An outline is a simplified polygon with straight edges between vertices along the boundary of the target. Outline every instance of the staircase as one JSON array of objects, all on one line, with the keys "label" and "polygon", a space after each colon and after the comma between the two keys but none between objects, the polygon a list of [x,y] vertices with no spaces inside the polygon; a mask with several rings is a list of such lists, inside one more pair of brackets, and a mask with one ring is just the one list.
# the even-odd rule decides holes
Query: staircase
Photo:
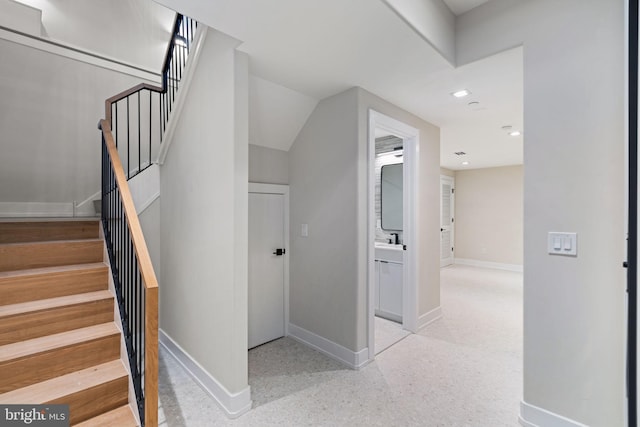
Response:
[{"label": "staircase", "polygon": [[0,222],[0,404],[69,404],[71,425],[92,426],[138,426],[129,403],[129,374],[121,358],[121,332],[114,320],[114,297],[109,287],[109,270],[104,261],[105,251],[98,220],[84,221],[68,221]]}]

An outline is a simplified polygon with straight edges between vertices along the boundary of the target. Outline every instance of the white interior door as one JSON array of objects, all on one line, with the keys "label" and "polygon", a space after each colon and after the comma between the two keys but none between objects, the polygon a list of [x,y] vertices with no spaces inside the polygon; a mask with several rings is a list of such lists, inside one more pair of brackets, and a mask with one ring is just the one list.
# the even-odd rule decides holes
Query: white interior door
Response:
[{"label": "white interior door", "polygon": [[282,251],[287,250],[284,246],[284,196],[280,194],[249,193],[248,209],[249,213],[249,234],[248,257],[249,261],[248,282],[248,349],[284,336],[285,332],[284,253],[278,254],[278,250]]},{"label": "white interior door", "polygon": [[452,177],[445,176],[441,176],[441,240],[440,251],[441,255],[440,266],[443,267],[453,264],[454,260],[454,226],[454,181]]}]

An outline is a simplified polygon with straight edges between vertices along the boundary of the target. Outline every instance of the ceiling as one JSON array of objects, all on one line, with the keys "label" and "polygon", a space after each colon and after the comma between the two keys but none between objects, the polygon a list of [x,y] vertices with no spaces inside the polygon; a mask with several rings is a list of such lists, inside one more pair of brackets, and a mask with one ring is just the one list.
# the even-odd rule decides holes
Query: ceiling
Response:
[{"label": "ceiling", "polygon": [[490,0],[443,0],[444,2],[455,15],[460,15],[464,13],[489,1]]},{"label": "ceiling", "polygon": [[[325,0],[321,1],[277,0],[277,4],[256,0],[210,0],[206,2],[181,0],[157,0],[242,41],[239,49],[249,54],[252,77],[250,95],[250,143],[287,150],[318,101],[355,86],[361,87],[441,128],[441,166],[454,169],[487,167],[522,163],[522,137],[510,137],[500,128],[506,124],[522,129],[522,65],[521,50],[517,49],[455,69],[419,34],[381,0]],[[447,6],[455,13],[463,13],[487,0],[446,0]],[[449,94],[461,88],[468,88],[472,93],[469,98],[457,99]],[[470,165],[464,166],[452,152],[465,151]],[[481,103],[474,108],[467,105],[472,100]]]}]

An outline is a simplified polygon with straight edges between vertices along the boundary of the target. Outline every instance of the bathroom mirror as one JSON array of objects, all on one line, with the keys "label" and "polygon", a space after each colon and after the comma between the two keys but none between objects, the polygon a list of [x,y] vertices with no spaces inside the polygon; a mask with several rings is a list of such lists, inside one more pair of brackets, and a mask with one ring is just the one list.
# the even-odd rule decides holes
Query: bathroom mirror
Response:
[{"label": "bathroom mirror", "polygon": [[382,166],[381,173],[381,229],[391,231],[402,231],[403,227],[403,163],[396,163]]}]

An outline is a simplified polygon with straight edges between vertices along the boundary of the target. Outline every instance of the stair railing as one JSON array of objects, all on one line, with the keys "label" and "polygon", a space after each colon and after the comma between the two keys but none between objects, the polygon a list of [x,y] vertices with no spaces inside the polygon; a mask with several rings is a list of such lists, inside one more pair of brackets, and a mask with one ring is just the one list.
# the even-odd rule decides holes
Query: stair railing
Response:
[{"label": "stair railing", "polygon": [[101,218],[123,329],[138,412],[142,426],[156,427],[158,423],[158,284],[127,181],[151,165],[154,157],[154,149],[160,146],[173,108],[197,25],[196,21],[178,14],[175,19],[172,38],[168,46],[162,72],[162,87],[142,83],[105,101],[105,118],[98,123],[102,133],[102,201]]},{"label": "stair railing", "polygon": [[158,284],[121,161],[108,122],[102,119],[102,222],[110,265],[122,323],[123,333],[141,425],[157,426],[158,418]]},{"label": "stair railing", "polygon": [[167,48],[162,71],[162,87],[144,83],[137,85],[106,100],[105,107],[105,118],[110,124],[114,141],[123,163],[126,177],[130,179],[152,165],[163,137],[172,112],[197,27],[197,21],[177,13],[174,24],[172,36]]}]

